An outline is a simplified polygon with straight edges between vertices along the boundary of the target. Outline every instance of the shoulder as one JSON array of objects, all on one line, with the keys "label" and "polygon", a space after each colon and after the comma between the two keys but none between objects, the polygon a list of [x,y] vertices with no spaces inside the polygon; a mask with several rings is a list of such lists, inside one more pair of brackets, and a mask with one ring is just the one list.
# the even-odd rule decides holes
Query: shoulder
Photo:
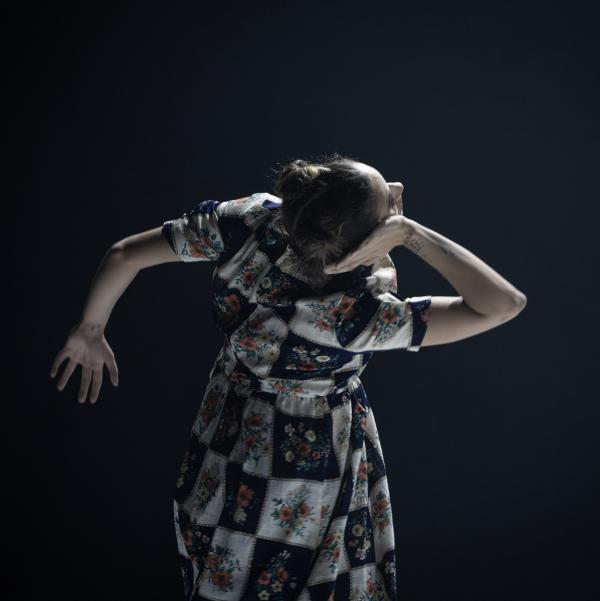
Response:
[{"label": "shoulder", "polygon": [[256,225],[269,215],[276,209],[281,207],[282,201],[280,198],[267,192],[257,192],[248,196],[221,202],[216,205],[215,209],[220,219],[241,219],[250,227]]}]

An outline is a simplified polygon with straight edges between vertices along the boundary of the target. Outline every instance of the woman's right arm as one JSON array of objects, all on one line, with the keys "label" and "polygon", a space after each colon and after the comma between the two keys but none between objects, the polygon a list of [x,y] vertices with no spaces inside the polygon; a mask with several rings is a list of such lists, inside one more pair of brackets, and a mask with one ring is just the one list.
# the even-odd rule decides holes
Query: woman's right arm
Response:
[{"label": "woman's right arm", "polygon": [[487,264],[463,247],[444,236],[403,215],[393,215],[380,224],[363,242],[357,249],[326,270],[331,273],[350,270],[359,265],[368,265],[396,246],[403,245],[417,255],[434,268],[451,283],[461,296],[433,296],[427,312],[427,327],[421,346],[429,346],[457,341],[491,329],[515,317],[526,305],[526,296]]},{"label": "woman's right arm", "polygon": [[437,232],[413,220],[404,218],[399,224],[400,243],[437,270],[456,290],[461,296],[432,296],[426,333],[420,346],[443,344],[463,339],[491,329],[515,317],[526,306],[527,296],[469,250]]}]

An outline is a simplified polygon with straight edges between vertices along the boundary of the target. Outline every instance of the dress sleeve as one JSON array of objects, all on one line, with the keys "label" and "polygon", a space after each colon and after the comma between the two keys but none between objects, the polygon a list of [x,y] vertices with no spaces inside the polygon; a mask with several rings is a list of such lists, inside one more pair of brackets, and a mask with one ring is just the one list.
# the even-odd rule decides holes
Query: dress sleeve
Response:
[{"label": "dress sleeve", "polygon": [[401,299],[392,292],[385,292],[375,297],[374,312],[365,327],[354,340],[343,348],[352,352],[367,352],[399,349],[415,352],[419,350],[426,331],[432,297],[431,295],[412,297]]},{"label": "dress sleeve", "polygon": [[178,218],[165,221],[162,226],[162,231],[173,251],[185,262],[199,261],[212,261],[217,260],[224,249],[223,239],[219,225],[220,201],[214,200],[204,200]]}]

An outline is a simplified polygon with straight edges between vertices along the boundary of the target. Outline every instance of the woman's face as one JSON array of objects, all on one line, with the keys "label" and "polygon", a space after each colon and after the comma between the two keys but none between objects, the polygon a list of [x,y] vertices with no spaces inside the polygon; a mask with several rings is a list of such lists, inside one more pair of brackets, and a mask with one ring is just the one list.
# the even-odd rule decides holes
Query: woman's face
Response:
[{"label": "woman's face", "polygon": [[364,163],[355,162],[356,168],[368,174],[371,179],[375,190],[377,206],[379,211],[378,215],[380,221],[386,220],[389,216],[397,214],[403,214],[403,203],[402,196],[404,185],[399,182],[386,182],[381,173],[374,168]]}]

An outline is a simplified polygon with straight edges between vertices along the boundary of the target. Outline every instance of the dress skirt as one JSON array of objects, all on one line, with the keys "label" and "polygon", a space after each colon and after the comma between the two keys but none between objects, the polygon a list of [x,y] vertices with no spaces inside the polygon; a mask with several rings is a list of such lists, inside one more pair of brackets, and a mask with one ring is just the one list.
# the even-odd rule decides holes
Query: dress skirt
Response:
[{"label": "dress skirt", "polygon": [[254,390],[230,379],[221,368],[213,368],[192,428],[174,491],[174,519],[185,601],[215,600],[272,601],[288,600],[311,601],[396,601],[396,564],[391,504],[385,465],[375,420],[363,385],[358,375],[327,396],[300,398]]}]

